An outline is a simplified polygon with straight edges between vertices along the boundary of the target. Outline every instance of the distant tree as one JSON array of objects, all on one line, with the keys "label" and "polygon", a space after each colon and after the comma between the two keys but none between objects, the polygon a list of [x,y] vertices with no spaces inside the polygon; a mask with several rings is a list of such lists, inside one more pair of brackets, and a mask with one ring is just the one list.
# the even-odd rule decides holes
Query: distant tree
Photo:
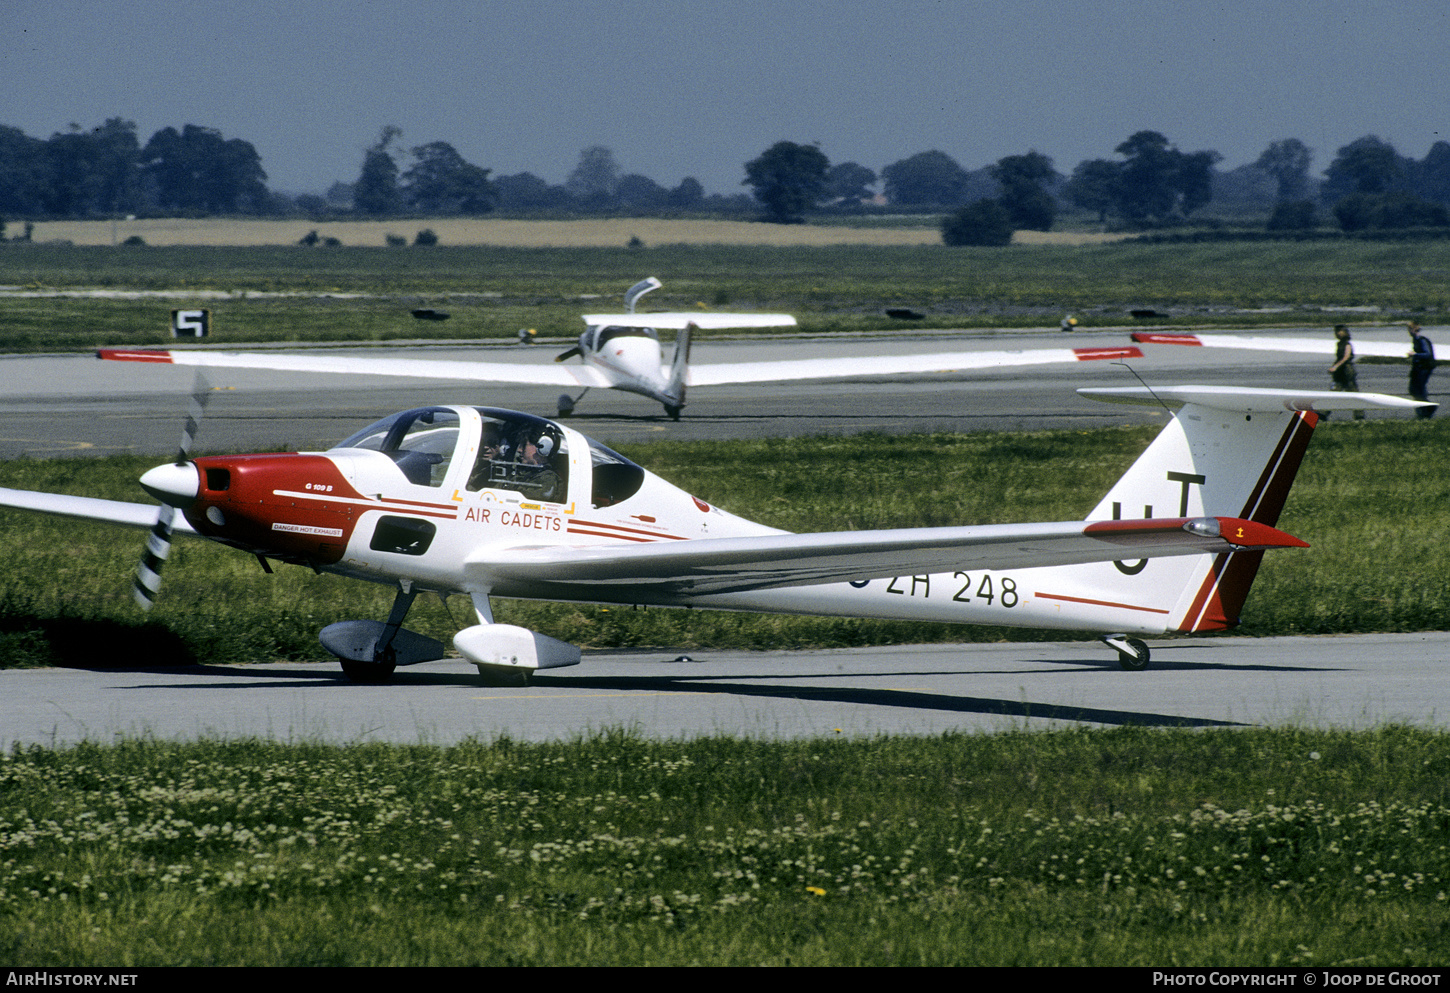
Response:
[{"label": "distant tree", "polygon": [[440,141],[412,148],[413,163],[401,176],[400,192],[408,205],[422,212],[440,215],[476,215],[490,212],[494,207],[497,195],[488,177],[490,171],[467,162],[450,144]]},{"label": "distant tree", "polygon": [[71,132],[55,135],[43,146],[43,202],[45,212],[54,216],[80,217],[134,212],[142,208],[143,200],[138,164],[140,153],[134,122],[113,118],[88,132],[73,124]]},{"label": "distant tree", "polygon": [[218,130],[186,124],[180,133],[170,127],[154,133],[140,153],[141,172],[154,184],[158,206],[164,209],[216,214],[261,211],[267,203],[266,176],[255,148],[242,139],[226,140]]},{"label": "distant tree", "polygon": [[635,211],[651,211],[663,208],[666,204],[669,197],[669,191],[653,180],[640,174],[628,174],[620,179],[615,190],[615,198],[624,209]]},{"label": "distant tree", "polygon": [[0,214],[12,216],[37,215],[45,212],[45,201],[47,197],[48,169],[46,142],[25,135],[20,129],[8,126],[0,126]]},{"label": "distant tree", "polygon": [[1377,228],[1394,229],[1416,227],[1439,227],[1450,226],[1450,214],[1445,205],[1428,201],[1408,192],[1391,192],[1381,196],[1375,217]]},{"label": "distant tree", "polygon": [[1304,199],[1308,193],[1308,174],[1312,156],[1311,151],[1301,140],[1291,138],[1272,141],[1253,164],[1273,176],[1277,184],[1277,201],[1284,202]]},{"label": "distant tree", "polygon": [[943,220],[941,229],[944,243],[949,246],[1004,246],[1010,243],[1014,228],[1010,213],[998,200],[980,199],[960,209]]},{"label": "distant tree", "polygon": [[1116,184],[1121,165],[1109,159],[1084,160],[1076,167],[1064,190],[1064,194],[1069,201],[1079,208],[1097,213],[1099,222],[1105,224],[1108,212],[1116,205]]},{"label": "distant tree", "polygon": [[765,206],[772,221],[779,223],[798,223],[805,211],[818,204],[825,194],[825,181],[830,162],[817,146],[781,141],[773,145],[758,157],[745,164],[746,178],[742,184],[751,187],[756,200]]},{"label": "distant tree", "polygon": [[324,196],[330,207],[341,209],[351,209],[353,205],[354,184],[335,181],[327,190]]},{"label": "distant tree", "polygon": [[827,199],[847,204],[858,204],[871,199],[874,195],[869,188],[877,183],[877,177],[874,171],[855,162],[844,162],[832,166],[828,169],[825,180],[825,195]]},{"label": "distant tree", "polygon": [[1333,203],[1352,193],[1373,194],[1389,191],[1402,173],[1401,158],[1392,145],[1373,135],[1366,135],[1337,150],[1337,155],[1325,172],[1326,180],[1321,190],[1321,199],[1327,203]]},{"label": "distant tree", "polygon": [[353,205],[355,210],[368,215],[381,216],[398,213],[404,204],[399,182],[399,170],[390,147],[402,134],[400,129],[390,125],[381,130],[378,141],[366,151],[358,180],[353,185]]},{"label": "distant tree", "polygon": [[565,187],[580,205],[588,209],[605,209],[613,206],[621,171],[612,151],[604,146],[591,146],[581,151],[578,163],[566,182]]},{"label": "distant tree", "polygon": [[306,214],[314,216],[329,213],[330,205],[327,199],[316,194],[304,193],[297,196],[294,202],[296,209]]},{"label": "distant tree", "polygon": [[951,206],[961,203],[968,183],[968,175],[954,159],[940,151],[930,150],[887,165],[881,172],[885,195],[891,203],[912,206]]},{"label": "distant tree", "polygon": [[685,177],[678,186],[670,190],[667,197],[667,206],[677,209],[690,210],[699,209],[705,197],[704,189],[697,179],[693,177]]},{"label": "distant tree", "polygon": [[1161,133],[1144,130],[1134,134],[1114,150],[1125,159],[1114,181],[1115,211],[1131,222],[1164,221],[1177,217],[1186,217],[1209,202],[1212,192],[1212,167],[1222,157],[1215,151],[1184,153],[1173,147]]},{"label": "distant tree", "polygon": [[1333,207],[1333,212],[1342,229],[1350,232],[1374,229],[1392,230],[1419,227],[1439,227],[1450,226],[1450,212],[1445,205],[1424,200],[1402,190],[1383,194],[1367,193],[1354,193],[1340,199]]},{"label": "distant tree", "polygon": [[1317,226],[1318,221],[1315,203],[1308,199],[1287,201],[1281,200],[1275,205],[1266,226],[1268,231],[1288,231],[1313,229]]},{"label": "distant tree", "polygon": [[1049,230],[1056,218],[1057,202],[1042,184],[1059,178],[1050,159],[1034,150],[1026,154],[1005,157],[989,170],[1002,189],[1000,202],[1008,211],[1016,228],[1043,231]]},{"label": "distant tree", "polygon": [[1416,164],[1415,191],[1418,195],[1435,202],[1450,205],[1450,143],[1438,141],[1433,144],[1424,160]]},{"label": "distant tree", "polygon": [[512,211],[559,210],[572,205],[573,199],[563,186],[552,186],[540,177],[528,172],[498,177],[492,182],[497,193],[500,210]]}]

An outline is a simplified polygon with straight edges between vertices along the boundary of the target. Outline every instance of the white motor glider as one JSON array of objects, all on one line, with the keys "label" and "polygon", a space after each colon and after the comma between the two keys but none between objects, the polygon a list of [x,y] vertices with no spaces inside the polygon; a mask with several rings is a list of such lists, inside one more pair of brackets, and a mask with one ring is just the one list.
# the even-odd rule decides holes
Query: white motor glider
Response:
[{"label": "white motor glider", "polygon": [[[585,391],[558,397],[558,416],[568,416],[588,388],[617,389],[646,396],[662,404],[670,418],[679,419],[688,388],[735,384],[954,372],[1066,362],[1142,357],[1134,346],[954,352],[933,354],[689,365],[693,331],[796,326],[791,315],[685,312],[635,314],[637,299],[662,284],[651,276],[626,292],[626,313],[583,315],[586,328],[576,345],[556,357],[555,364],[512,362],[463,362],[319,355],[314,353],[104,348],[97,351],[101,359],[210,367],[353,374],[561,386]],[[659,333],[662,329],[677,331],[672,361],[664,363]],[[581,365],[561,364],[577,356]]]},{"label": "white motor glider", "polygon": [[176,462],[146,472],[141,485],[162,507],[0,489],[0,505],[153,529],[135,587],[144,606],[154,598],[173,529],[219,542],[256,556],[264,569],[278,561],[385,584],[397,590],[389,619],[339,621],[319,636],[354,680],[388,679],[395,667],[443,658],[446,646],[400,626],[419,591],[470,597],[477,623],[456,633],[452,646],[488,680],[521,683],[534,670],[579,663],[580,649],[543,634],[493,621],[491,597],[503,597],[960,622],[1101,632],[1126,669],[1145,667],[1150,653],[1139,636],[1218,630],[1234,626],[1265,549],[1304,546],[1275,525],[1321,409],[1414,408],[1414,402],[1381,395],[1186,386],[1079,391],[1102,400],[1179,407],[1174,418],[1083,521],[792,534],[743,520],[670,484],[563,423],[495,408],[437,405],[400,412],[364,428],[325,452],[189,457],[191,422]]}]

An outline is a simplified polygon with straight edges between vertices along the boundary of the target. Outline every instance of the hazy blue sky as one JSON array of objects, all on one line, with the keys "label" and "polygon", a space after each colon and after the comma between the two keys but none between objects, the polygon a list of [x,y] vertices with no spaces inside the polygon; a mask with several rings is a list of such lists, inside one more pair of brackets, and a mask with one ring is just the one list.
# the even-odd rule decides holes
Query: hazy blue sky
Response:
[{"label": "hazy blue sky", "polygon": [[560,3],[466,0],[5,0],[0,9],[0,121],[43,139],[76,123],[88,129],[115,115],[137,122],[141,142],[163,126],[204,125],[255,144],[274,190],[320,192],[335,181],[356,179],[364,151],[385,123],[401,127],[406,147],[447,140],[467,159],[500,175],[528,170],[554,183],[564,181],[585,145],[608,145],[625,172],[641,172],[669,187],[692,174],[711,192],[739,192],[744,163],[778,140],[817,142],[833,163],[854,160],[873,169],[935,147],[971,169],[1036,148],[1066,173],[1085,158],[1105,157],[1135,130],[1158,130],[1183,151],[1218,150],[1227,169],[1253,160],[1271,140],[1296,136],[1314,149],[1317,174],[1344,143],[1373,132],[1416,159],[1450,130],[1450,4],[1277,0],[967,2],[960,0],[725,0],[709,4],[666,0],[570,0]]}]

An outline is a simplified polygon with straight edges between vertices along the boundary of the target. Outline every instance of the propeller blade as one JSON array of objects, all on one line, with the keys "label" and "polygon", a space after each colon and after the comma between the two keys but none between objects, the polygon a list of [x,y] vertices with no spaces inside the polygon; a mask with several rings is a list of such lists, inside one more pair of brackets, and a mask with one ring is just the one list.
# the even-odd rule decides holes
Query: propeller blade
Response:
[{"label": "propeller blade", "polygon": [[577,345],[556,356],[555,359],[556,362],[563,362],[571,358],[581,354],[581,350]]},{"label": "propeller blade", "polygon": [[188,414],[184,422],[176,463],[184,463],[188,458],[211,394],[211,387],[209,382],[199,370],[195,377]]},{"label": "propeller blade", "polygon": [[148,611],[153,607],[160,588],[161,568],[169,554],[171,532],[175,511],[171,506],[163,504],[159,510],[157,521],[149,532],[143,557],[137,567],[133,581],[133,598],[143,611]]},{"label": "propeller blade", "polygon": [[[169,555],[176,508],[168,503],[162,503],[158,510],[157,520],[148,534],[144,552],[133,579],[133,598],[143,611],[148,611],[153,607],[160,588],[162,568]],[[199,371],[195,378],[188,412],[183,425],[175,465],[183,467],[187,462],[211,393],[210,384]]]}]

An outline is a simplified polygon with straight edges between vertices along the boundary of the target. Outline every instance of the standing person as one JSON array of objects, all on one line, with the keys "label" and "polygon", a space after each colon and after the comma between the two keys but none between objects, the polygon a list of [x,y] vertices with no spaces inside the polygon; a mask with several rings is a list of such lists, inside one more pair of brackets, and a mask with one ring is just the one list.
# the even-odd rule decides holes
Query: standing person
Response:
[{"label": "standing person", "polygon": [[[1333,390],[1344,392],[1358,392],[1357,383],[1357,373],[1354,362],[1354,352],[1349,331],[1345,325],[1341,324],[1334,327],[1336,342],[1335,362],[1328,369],[1332,379]],[[1354,419],[1364,419],[1364,410],[1355,410]]]},{"label": "standing person", "polygon": [[[1422,332],[1418,323],[1412,321],[1406,326],[1414,348],[1410,354],[1409,393],[1412,399],[1427,401],[1428,380],[1436,365],[1433,344]],[[1417,417],[1427,419],[1433,416],[1436,407],[1417,407]]]}]

